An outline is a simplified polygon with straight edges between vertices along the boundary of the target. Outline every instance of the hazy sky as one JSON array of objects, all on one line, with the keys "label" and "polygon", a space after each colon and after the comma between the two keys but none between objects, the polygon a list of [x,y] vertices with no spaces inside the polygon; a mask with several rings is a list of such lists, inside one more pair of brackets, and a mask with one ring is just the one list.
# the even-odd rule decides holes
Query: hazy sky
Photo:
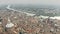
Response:
[{"label": "hazy sky", "polygon": [[60,0],[0,0],[0,4],[12,4],[16,3],[17,4],[46,4],[49,5],[47,4],[52,5],[60,5]]}]

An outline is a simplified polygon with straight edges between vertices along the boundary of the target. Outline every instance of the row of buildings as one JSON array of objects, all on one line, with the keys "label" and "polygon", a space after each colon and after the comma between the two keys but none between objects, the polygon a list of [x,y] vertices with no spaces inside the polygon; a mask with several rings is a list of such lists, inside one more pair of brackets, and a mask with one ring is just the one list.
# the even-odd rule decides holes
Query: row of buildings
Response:
[{"label": "row of buildings", "polygon": [[0,34],[59,34],[60,32],[60,20],[47,18],[45,19],[36,17],[36,18],[32,16],[26,16],[26,14],[24,14],[17,12],[6,10],[5,11],[1,11],[0,14]]}]

